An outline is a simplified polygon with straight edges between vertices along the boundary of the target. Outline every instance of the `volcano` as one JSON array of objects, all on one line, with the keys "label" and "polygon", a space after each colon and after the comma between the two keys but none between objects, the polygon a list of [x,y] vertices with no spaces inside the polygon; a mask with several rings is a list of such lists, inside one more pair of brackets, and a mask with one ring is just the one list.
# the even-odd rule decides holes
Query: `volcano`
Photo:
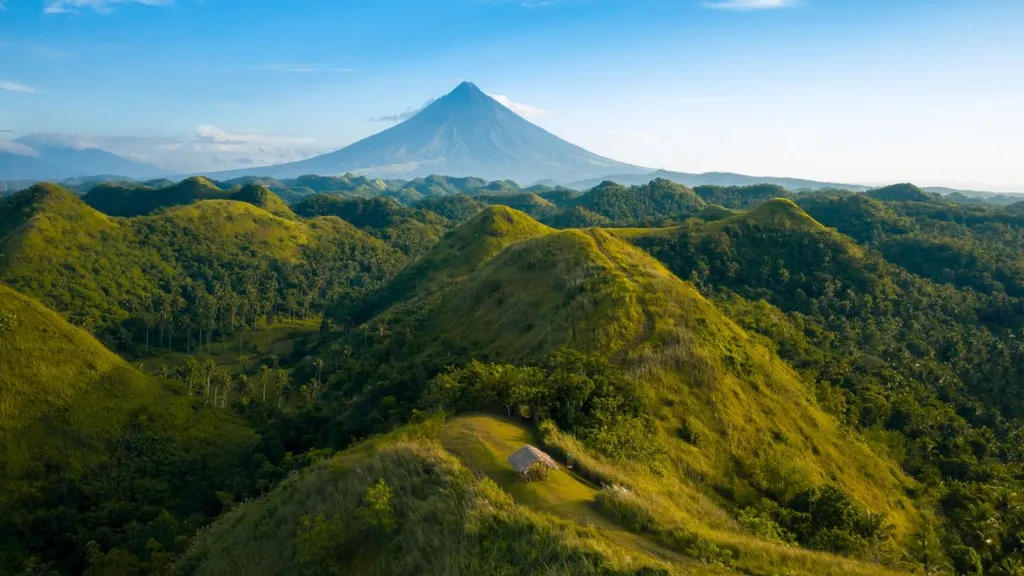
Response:
[{"label": "volcano", "polygon": [[249,174],[287,178],[308,174],[331,175],[351,172],[375,177],[408,178],[439,174],[454,176],[474,176],[490,179],[510,179],[522,183],[546,180],[565,182],[597,177],[612,173],[643,173],[651,170],[618,162],[598,155],[565,141],[528,121],[486,94],[471,82],[463,82],[450,93],[432,103],[404,122],[336,151],[298,162],[213,174],[220,180]]}]

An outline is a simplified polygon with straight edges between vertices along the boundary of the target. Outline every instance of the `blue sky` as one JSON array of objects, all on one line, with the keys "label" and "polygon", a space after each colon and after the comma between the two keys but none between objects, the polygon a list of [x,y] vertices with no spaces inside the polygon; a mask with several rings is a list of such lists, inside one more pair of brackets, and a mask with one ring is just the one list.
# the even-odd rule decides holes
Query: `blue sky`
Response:
[{"label": "blue sky", "polygon": [[170,167],[201,164],[203,169],[286,160],[334,149],[385,128],[388,123],[374,120],[415,108],[468,79],[560,137],[622,161],[686,171],[718,170],[870,183],[909,180],[925,183],[955,183],[1024,188],[1024,2],[1013,0],[435,0],[332,0],[0,0],[0,129],[7,138],[33,133],[67,134]]}]

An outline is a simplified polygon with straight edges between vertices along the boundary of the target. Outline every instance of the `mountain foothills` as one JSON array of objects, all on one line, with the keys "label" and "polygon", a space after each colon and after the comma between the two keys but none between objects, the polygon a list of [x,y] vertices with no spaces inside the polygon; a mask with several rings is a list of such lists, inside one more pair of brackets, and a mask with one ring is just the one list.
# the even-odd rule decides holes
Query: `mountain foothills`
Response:
[{"label": "mountain foothills", "polygon": [[[902,185],[866,191],[798,191],[781,183],[686,186],[666,177],[632,183],[598,182],[585,192],[549,185],[438,176],[385,181],[362,176],[300,176],[288,181],[260,175],[237,178],[35,184],[0,201],[0,574],[850,574],[1024,574],[1024,408],[1019,389],[1024,377],[1024,210]],[[526,443],[546,451],[558,464],[543,480],[523,481],[506,460]],[[444,99],[419,114],[469,139]],[[486,95],[464,85],[447,97],[489,109]],[[362,146],[392,163],[389,136]],[[424,145],[445,162],[472,160]],[[602,163],[573,151],[572,162]]]}]

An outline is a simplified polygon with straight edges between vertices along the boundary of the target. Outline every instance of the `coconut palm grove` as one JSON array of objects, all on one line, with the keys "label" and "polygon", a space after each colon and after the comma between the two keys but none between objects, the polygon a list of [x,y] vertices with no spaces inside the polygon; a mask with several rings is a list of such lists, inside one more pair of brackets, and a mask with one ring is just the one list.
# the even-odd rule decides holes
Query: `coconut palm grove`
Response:
[{"label": "coconut palm grove", "polygon": [[[454,575],[1023,576],[1024,560],[1024,187],[1021,108],[1024,8],[986,0],[848,4],[825,0],[607,1],[384,3],[267,3],[261,10],[229,0],[0,0],[0,419],[0,574],[13,576]],[[958,88],[934,89],[938,71]]]}]

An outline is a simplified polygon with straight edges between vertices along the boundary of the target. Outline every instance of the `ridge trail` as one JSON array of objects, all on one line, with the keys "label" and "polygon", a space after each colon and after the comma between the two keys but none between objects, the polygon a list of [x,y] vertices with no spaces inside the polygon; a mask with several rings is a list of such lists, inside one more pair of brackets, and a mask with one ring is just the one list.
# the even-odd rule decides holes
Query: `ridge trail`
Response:
[{"label": "ridge trail", "polygon": [[[655,318],[644,303],[642,298],[638,297],[641,309],[645,318],[641,332],[612,355],[610,359],[613,364],[619,365],[623,364],[631,352],[647,342],[652,338],[655,330]],[[629,270],[624,267],[607,249],[597,229],[591,229],[586,232],[593,238],[598,249],[626,279],[635,287],[640,288],[640,284]]]}]

